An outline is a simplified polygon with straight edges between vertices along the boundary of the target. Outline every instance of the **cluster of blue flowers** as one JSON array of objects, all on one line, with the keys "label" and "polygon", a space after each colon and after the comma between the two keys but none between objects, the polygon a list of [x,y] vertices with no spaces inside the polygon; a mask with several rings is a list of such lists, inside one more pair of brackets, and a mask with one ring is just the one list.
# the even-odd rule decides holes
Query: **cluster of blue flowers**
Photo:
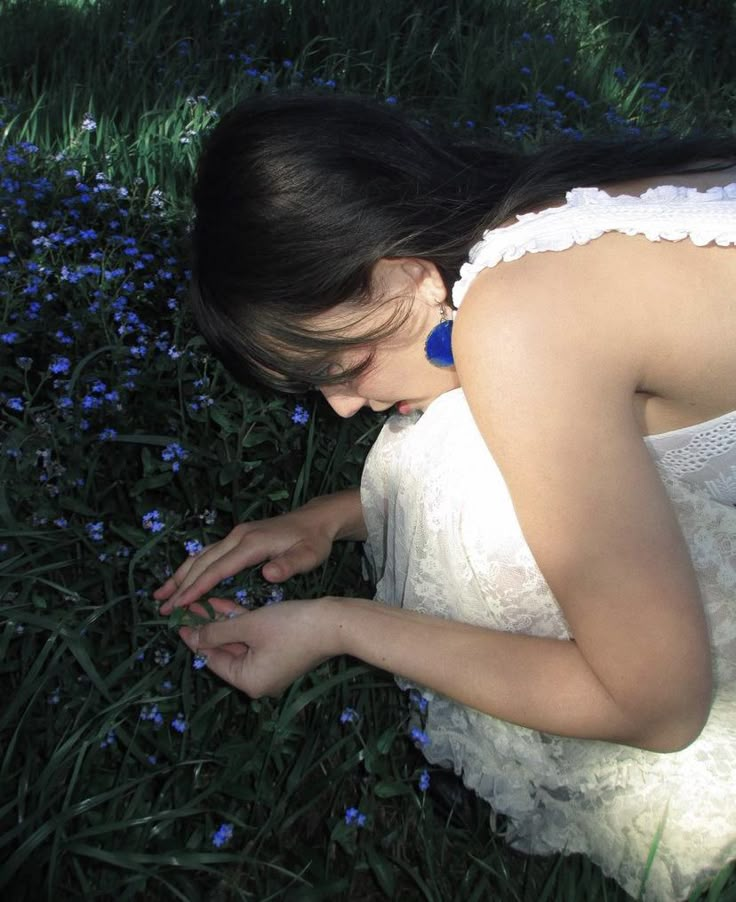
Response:
[{"label": "cluster of blue flowers", "polygon": [[166,446],[161,456],[164,461],[171,462],[171,468],[173,472],[178,472],[180,468],[180,461],[186,460],[189,456],[189,452],[182,448],[178,442],[173,442]]},{"label": "cluster of blue flowers", "polygon": [[141,523],[144,529],[156,533],[164,529],[165,524],[161,521],[161,516],[158,510],[155,509],[143,515]]},{"label": "cluster of blue flowers", "polygon": [[140,713],[140,719],[146,721],[150,721],[157,727],[163,726],[164,718],[160,710],[158,705],[155,704],[150,706],[144,706]]}]

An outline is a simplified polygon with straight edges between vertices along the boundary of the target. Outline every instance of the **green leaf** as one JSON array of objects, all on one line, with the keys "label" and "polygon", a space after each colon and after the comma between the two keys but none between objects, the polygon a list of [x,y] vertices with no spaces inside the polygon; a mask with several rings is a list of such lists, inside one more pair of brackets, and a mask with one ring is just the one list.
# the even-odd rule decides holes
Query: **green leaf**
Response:
[{"label": "green leaf", "polygon": [[367,844],[365,847],[366,856],[369,866],[386,898],[393,899],[395,895],[395,869],[391,862],[372,844]]},{"label": "green leaf", "polygon": [[241,465],[239,461],[230,461],[220,468],[218,475],[218,483],[222,486],[231,483],[239,473],[241,469]]},{"label": "green leaf", "polygon": [[239,432],[239,425],[235,423],[231,417],[222,409],[216,406],[210,408],[209,413],[212,420],[220,426],[227,435],[236,434]]},{"label": "green leaf", "polygon": [[130,493],[135,497],[139,496],[148,490],[160,488],[169,484],[173,481],[174,477],[173,472],[164,472],[138,480],[130,489]]},{"label": "green leaf", "polygon": [[48,608],[48,604],[46,600],[41,596],[36,593],[32,593],[32,602],[35,608],[42,610],[46,610]]},{"label": "green leaf", "polygon": [[287,490],[283,489],[282,490],[278,490],[268,493],[267,497],[272,501],[279,501],[288,499],[290,497],[290,493]]},{"label": "green leaf", "polygon": [[374,788],[374,794],[380,798],[390,798],[402,795],[412,794],[412,788],[402,781],[379,781]]}]

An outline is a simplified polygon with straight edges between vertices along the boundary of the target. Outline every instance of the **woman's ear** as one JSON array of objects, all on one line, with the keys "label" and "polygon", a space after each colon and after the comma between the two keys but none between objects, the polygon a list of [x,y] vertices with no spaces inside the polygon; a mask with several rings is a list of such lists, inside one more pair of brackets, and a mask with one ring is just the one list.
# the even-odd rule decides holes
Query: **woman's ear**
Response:
[{"label": "woman's ear", "polygon": [[447,291],[442,277],[436,265],[431,261],[418,258],[404,258],[399,262],[404,272],[414,281],[415,292],[432,304],[443,303],[447,298]]}]

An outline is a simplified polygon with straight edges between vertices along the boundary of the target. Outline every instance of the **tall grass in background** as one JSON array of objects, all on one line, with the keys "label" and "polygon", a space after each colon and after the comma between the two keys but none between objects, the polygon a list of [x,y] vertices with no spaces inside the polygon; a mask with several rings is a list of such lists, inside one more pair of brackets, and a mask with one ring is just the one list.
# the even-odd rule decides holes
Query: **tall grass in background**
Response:
[{"label": "tall grass in background", "polygon": [[[371,415],[340,422],[314,398],[290,400],[237,389],[202,347],[185,310],[188,190],[201,136],[236,99],[252,93],[300,88],[365,93],[402,106],[435,128],[499,135],[530,146],[552,135],[733,129],[736,106],[736,48],[733,3],[470,0],[416,5],[405,0],[217,2],[8,0],[0,5],[0,401],[3,448],[0,461],[0,886],[5,900],[233,900],[237,899],[616,900],[627,896],[582,857],[527,858],[509,850],[491,827],[488,806],[461,790],[452,775],[422,772],[422,699],[400,695],[390,677],[349,659],[333,661],[296,682],[280,700],[249,701],[200,669],[157,610],[150,593],[188,552],[224,536],[236,522],[282,512],[315,495],[357,483],[363,458],[382,420]],[[286,597],[371,593],[361,574],[359,549],[343,544],[323,569],[283,586]],[[218,590],[248,606],[279,602],[280,592],[262,581],[256,568]],[[725,872],[702,899],[736,899],[736,881]]]}]

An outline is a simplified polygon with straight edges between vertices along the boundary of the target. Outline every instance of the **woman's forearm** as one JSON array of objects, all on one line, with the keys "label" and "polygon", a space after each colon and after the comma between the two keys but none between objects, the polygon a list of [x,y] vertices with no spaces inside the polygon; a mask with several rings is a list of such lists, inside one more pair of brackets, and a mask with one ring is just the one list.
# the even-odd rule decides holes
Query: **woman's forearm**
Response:
[{"label": "woman's forearm", "polygon": [[622,710],[584,660],[575,642],[523,635],[479,627],[361,599],[328,599],[330,625],[340,653],[349,654],[495,717],[536,730],[564,736],[604,740],[659,751],[672,751],[687,745],[694,737],[677,725],[651,722],[644,725]]},{"label": "woman's forearm", "polygon": [[323,511],[325,518],[330,522],[330,530],[334,532],[333,540],[351,540],[365,542],[367,534],[362,508],[359,488],[352,488],[328,495],[319,496],[309,501],[304,507]]}]

